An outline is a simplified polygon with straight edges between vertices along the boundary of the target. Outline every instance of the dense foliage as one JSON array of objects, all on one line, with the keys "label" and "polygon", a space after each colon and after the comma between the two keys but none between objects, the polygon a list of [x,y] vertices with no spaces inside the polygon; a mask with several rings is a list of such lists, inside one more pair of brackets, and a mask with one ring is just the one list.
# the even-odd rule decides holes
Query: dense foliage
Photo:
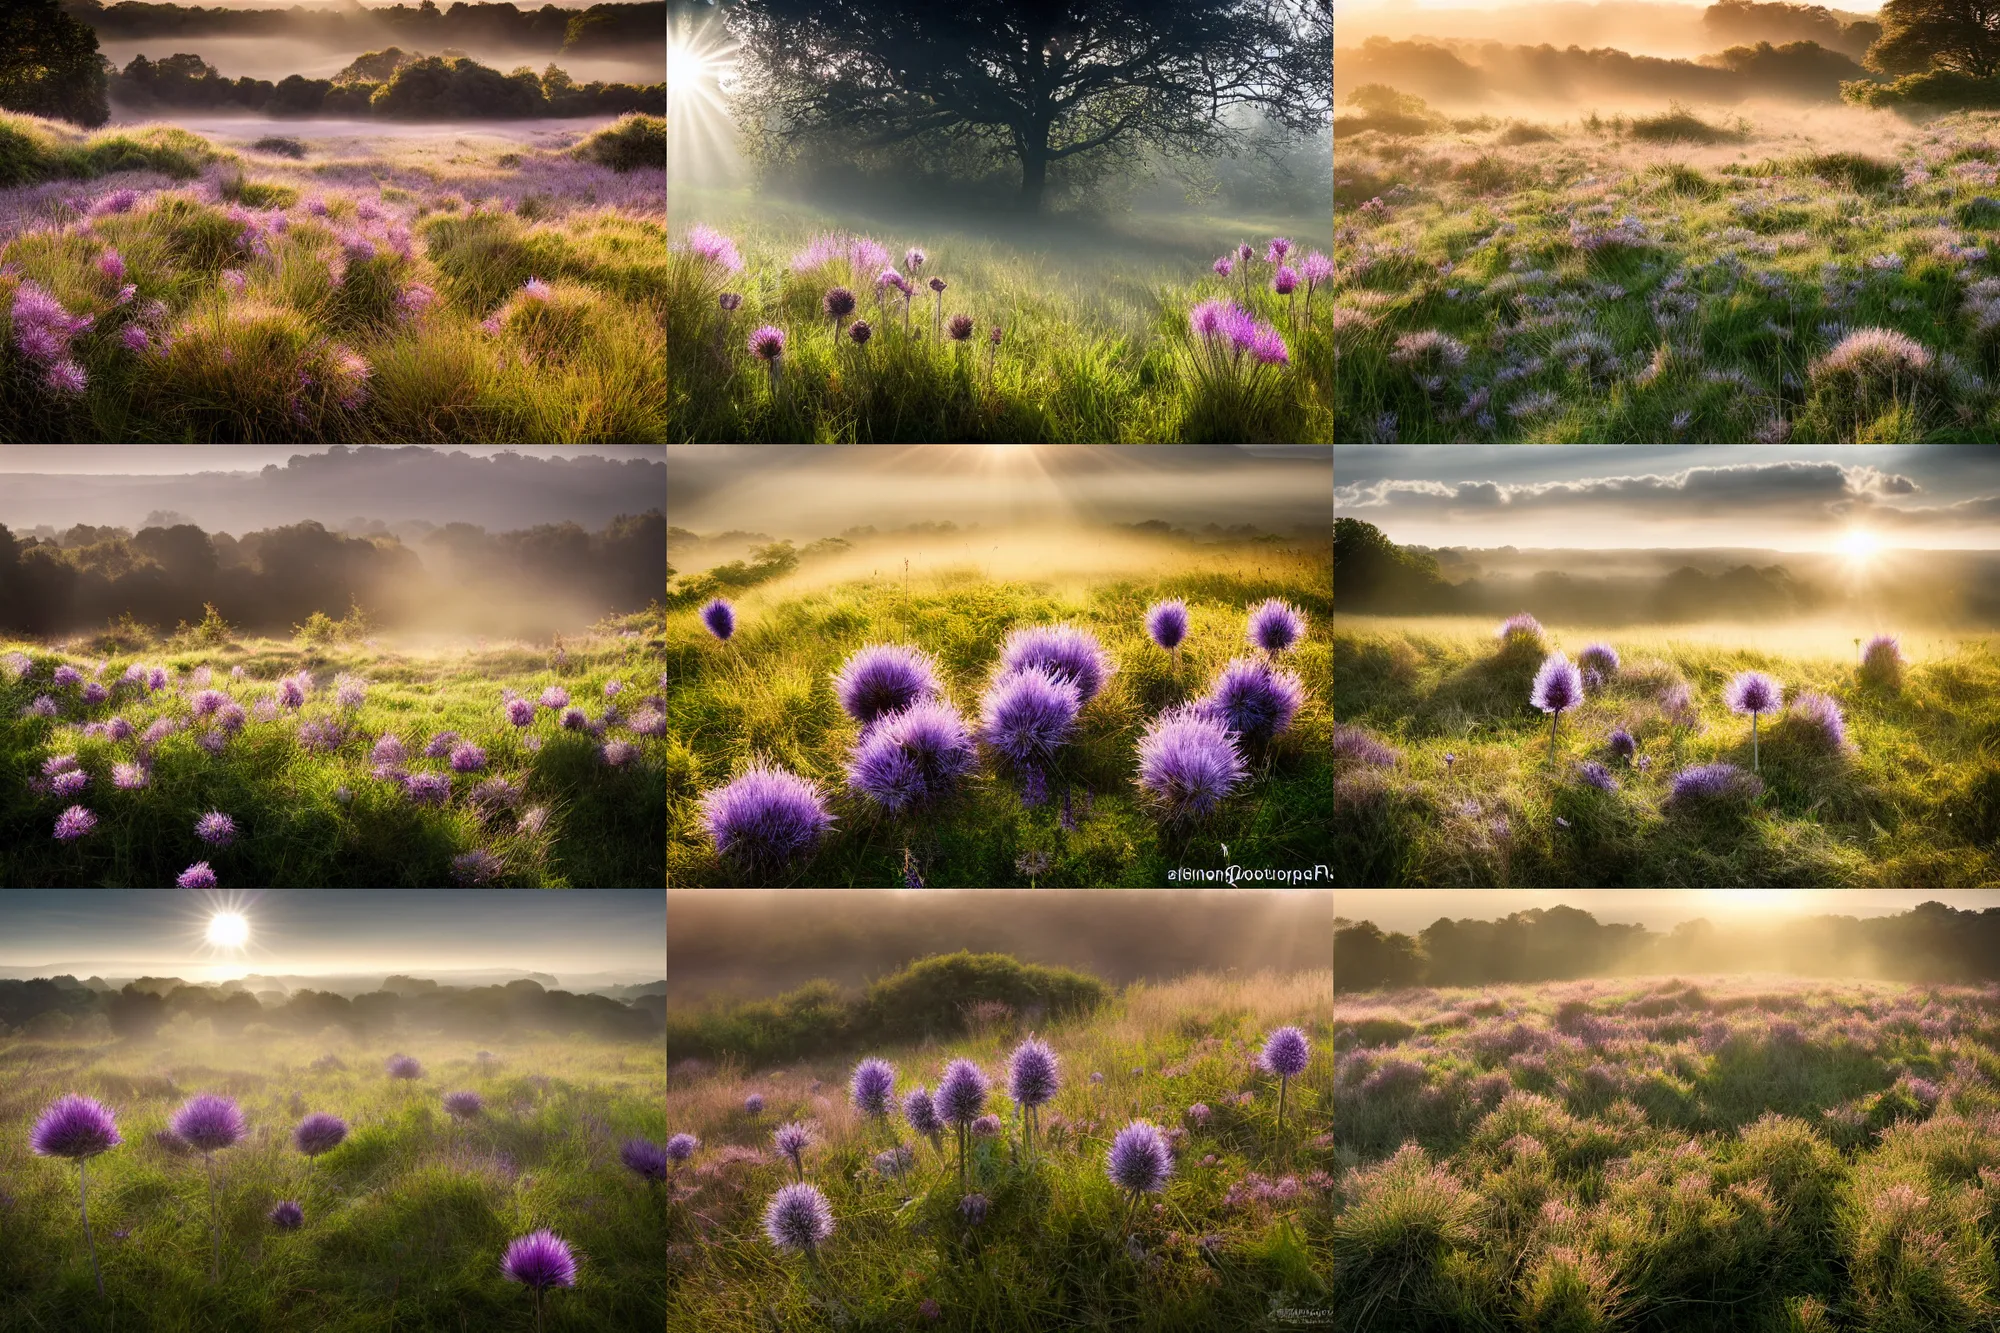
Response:
[{"label": "dense foliage", "polygon": [[0,109],[62,119],[92,127],[103,124],[109,117],[105,76],[92,29],[59,10],[56,0],[10,0],[0,14]]},{"label": "dense foliage", "polygon": [[355,6],[351,9],[296,5],[283,8],[208,7],[126,0],[106,6],[98,0],[63,0],[63,9],[107,38],[124,39],[219,37],[262,37],[307,40],[330,48],[365,49],[383,39],[429,46],[482,44],[534,51],[623,52],[664,45],[665,0],[595,4],[581,10],[548,4],[529,9],[510,3],[452,3],[443,9],[434,3]]}]

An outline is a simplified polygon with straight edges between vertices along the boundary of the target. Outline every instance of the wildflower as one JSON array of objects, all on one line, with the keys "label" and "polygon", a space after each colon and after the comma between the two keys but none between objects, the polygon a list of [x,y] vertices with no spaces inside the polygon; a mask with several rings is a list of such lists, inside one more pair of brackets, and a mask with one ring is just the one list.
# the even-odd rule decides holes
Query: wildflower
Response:
[{"label": "wildflower", "polygon": [[1232,659],[1212,680],[1208,692],[1196,705],[1246,742],[1263,745],[1288,730],[1304,698],[1304,685],[1297,673],[1277,668],[1261,657]]},{"label": "wildflower", "polygon": [[864,346],[869,341],[873,334],[873,329],[867,320],[857,320],[848,328],[848,335],[852,342],[858,346]]},{"label": "wildflower", "polygon": [[841,326],[847,316],[854,311],[856,303],[853,292],[845,287],[835,287],[827,291],[823,299],[823,309],[835,322],[835,336],[837,340]]},{"label": "wildflower", "polygon": [[1760,779],[1726,762],[1688,767],[1675,774],[1672,780],[1667,804],[1681,808],[1712,808],[1726,802],[1734,803],[1754,800],[1764,790]]},{"label": "wildflower", "polygon": [[330,718],[320,718],[301,723],[297,735],[301,747],[309,751],[324,752],[336,750],[344,738],[344,732],[338,722]]},{"label": "wildflower", "polygon": [[1431,329],[1399,336],[1390,355],[1391,361],[1402,365],[1437,369],[1449,372],[1462,368],[1469,354],[1465,345],[1455,338],[1436,329]]},{"label": "wildflower", "polygon": [[744,264],[732,240],[706,225],[697,224],[689,229],[683,243],[687,252],[730,273],[740,272]]},{"label": "wildflower", "polygon": [[1574,707],[1583,700],[1583,683],[1578,669],[1559,651],[1546,657],[1536,676],[1531,693],[1531,704],[1552,717],[1550,763],[1554,762],[1557,728],[1561,712]]},{"label": "wildflower", "polygon": [[778,358],[783,354],[786,336],[784,331],[773,326],[761,326],[750,335],[747,344],[750,353],[774,367]]},{"label": "wildflower", "polygon": [[925,1087],[919,1086],[906,1095],[902,1104],[904,1118],[913,1131],[928,1138],[936,1145],[942,1133],[944,1123],[937,1112],[933,1098]]},{"label": "wildflower", "polygon": [[61,799],[67,799],[80,793],[88,782],[88,774],[80,770],[70,770],[56,774],[48,780],[52,794]]},{"label": "wildflower", "polygon": [[855,1069],[851,1078],[850,1089],[853,1105],[865,1116],[880,1118],[887,1116],[893,1092],[894,1068],[880,1059],[870,1058],[862,1061]]},{"label": "wildflower", "polygon": [[1234,264],[1232,257],[1224,256],[1214,261],[1213,270],[1217,275],[1226,278],[1232,275]]},{"label": "wildflower", "polygon": [[818,786],[804,778],[759,760],[726,785],[706,793],[700,804],[702,820],[718,855],[734,860],[761,876],[773,876],[795,860],[810,854],[835,823]]},{"label": "wildflower", "polygon": [[694,1135],[686,1133],[677,1133],[669,1138],[666,1148],[666,1154],[670,1161],[680,1163],[689,1160],[699,1145],[699,1141]]},{"label": "wildflower", "polygon": [[326,1113],[315,1113],[305,1117],[294,1130],[292,1138],[296,1150],[310,1158],[323,1155],[339,1145],[347,1136],[349,1127],[341,1117]]},{"label": "wildflower", "polygon": [[764,1229],[771,1242],[781,1250],[813,1252],[826,1243],[835,1227],[832,1209],[825,1197],[815,1186],[800,1181],[781,1188],[772,1198],[764,1215]]},{"label": "wildflower", "polygon": [[982,1194],[975,1193],[964,1196],[960,1204],[960,1213],[968,1225],[974,1227],[980,1226],[986,1218],[989,1207],[989,1200]]},{"label": "wildflower", "polygon": [[484,1106],[483,1098],[475,1091],[455,1091],[444,1096],[442,1103],[445,1109],[454,1119],[462,1121],[476,1118],[482,1113]]},{"label": "wildflower", "polygon": [[1057,676],[1048,667],[1004,671],[995,679],[982,699],[980,740],[1022,767],[1033,767],[1070,739],[1079,709],[1079,690],[1071,679]]},{"label": "wildflower", "polygon": [[[701,608],[700,617],[707,628],[719,640],[726,641],[732,637],[735,627],[735,619],[732,605],[726,600],[718,598],[712,600]],[[562,706],[547,704],[547,691],[544,695],[544,706]]]},{"label": "wildflower", "polygon": [[392,1080],[412,1081],[422,1077],[423,1071],[420,1063],[415,1058],[399,1053],[391,1056],[385,1065],[385,1071]]},{"label": "wildflower", "polygon": [[1150,1122],[1142,1119],[1129,1123],[1117,1133],[1107,1153],[1106,1162],[1107,1173],[1114,1184],[1131,1195],[1135,1202],[1139,1194],[1162,1191],[1173,1170],[1172,1156],[1165,1136]]},{"label": "wildflower", "polygon": [[44,384],[51,392],[72,395],[81,394],[87,386],[87,373],[77,361],[65,358],[49,365],[44,374]]},{"label": "wildflower", "polygon": [[583,730],[588,728],[588,719],[585,713],[579,708],[572,707],[563,711],[558,722],[564,729],[573,730]]},{"label": "wildflower", "polygon": [[777,1128],[773,1134],[774,1146],[780,1155],[789,1159],[801,1180],[803,1173],[803,1154],[812,1143],[811,1130],[802,1122],[790,1122]]},{"label": "wildflower", "polygon": [[1149,607],[1146,617],[1147,633],[1153,642],[1164,649],[1176,650],[1185,637],[1188,626],[1188,609],[1184,600],[1174,599],[1156,603]]},{"label": "wildflower", "polygon": [[268,1214],[269,1220],[281,1230],[295,1230],[303,1226],[303,1212],[300,1205],[293,1201],[283,1201],[273,1207]]},{"label": "wildflower", "polygon": [[200,816],[195,825],[195,835],[208,845],[226,849],[234,840],[238,830],[235,821],[226,813],[211,811]]},{"label": "wildflower", "polygon": [[1868,641],[1861,651],[1861,664],[1858,674],[1863,683],[1881,688],[1895,689],[1901,684],[1905,660],[1900,649],[1899,638],[1891,635],[1876,635]]},{"label": "wildflower", "polygon": [[451,788],[450,779],[442,774],[425,772],[405,775],[401,781],[406,796],[414,804],[429,806],[441,806],[448,800]]},{"label": "wildflower", "polygon": [[1753,721],[1753,772],[1758,768],[1758,747],[1757,726],[1760,713],[1776,711],[1782,700],[1782,685],[1773,678],[1761,672],[1745,671],[1733,678],[1725,690],[1724,699],[1731,712],[1751,714]]},{"label": "wildflower", "polygon": [[213,1153],[235,1145],[246,1136],[247,1126],[242,1111],[233,1099],[213,1094],[201,1094],[189,1099],[171,1118],[169,1128],[177,1139],[202,1153],[208,1164],[212,1232],[215,1246],[211,1282],[219,1281],[220,1229],[216,1206],[216,1189]]},{"label": "wildflower", "polygon": [[1616,675],[1620,665],[1620,657],[1611,645],[1601,642],[1595,642],[1585,647],[1578,655],[1576,664],[1579,668],[1598,671],[1603,678]]},{"label": "wildflower", "polygon": [[1282,1127],[1286,1080],[1304,1073],[1309,1057],[1309,1046],[1302,1029],[1287,1026],[1277,1029],[1269,1037],[1258,1059],[1259,1067],[1280,1077],[1281,1085],[1278,1121]]},{"label": "wildflower", "polygon": [[666,1181],[669,1159],[665,1148],[649,1140],[636,1138],[627,1141],[621,1146],[620,1157],[622,1164],[645,1180],[658,1183]]},{"label": "wildflower", "polygon": [[466,773],[478,772],[485,768],[487,760],[486,751],[481,747],[466,741],[451,748],[449,762],[451,767],[455,772]]},{"label": "wildflower", "polygon": [[906,252],[904,259],[905,267],[913,273],[917,272],[928,259],[925,253],[921,248],[911,247]]},{"label": "wildflower", "polygon": [[1269,655],[1293,648],[1304,633],[1305,619],[1302,613],[1281,600],[1273,598],[1267,600],[1252,610],[1249,618],[1247,637],[1252,646],[1261,648]]},{"label": "wildflower", "polygon": [[732,313],[740,307],[743,298],[741,294],[732,292],[722,292],[718,298],[719,307],[726,313]]},{"label": "wildflower", "polygon": [[1601,762],[1594,760],[1587,760],[1578,765],[1576,771],[1577,776],[1582,782],[1608,792],[1616,792],[1619,788],[1618,781]]},{"label": "wildflower", "polygon": [[569,1246],[551,1230],[543,1229],[512,1241],[505,1250],[501,1263],[501,1272],[508,1280],[522,1283],[534,1293],[537,1328],[542,1326],[545,1292],[552,1287],[575,1287],[577,1268],[575,1258]]},{"label": "wildflower", "polygon": [[484,848],[476,848],[452,858],[452,871],[454,882],[465,885],[480,885],[489,884],[499,877],[504,870],[504,862],[499,856]]},{"label": "wildflower", "polygon": [[1276,271],[1272,279],[1272,290],[1279,295],[1290,296],[1295,292],[1299,279],[1297,272],[1288,266],[1281,266]]},{"label": "wildflower", "polygon": [[79,1170],[79,1205],[100,1300],[105,1294],[88,1225],[86,1161],[123,1143],[112,1109],[89,1097],[69,1093],[49,1105],[30,1131],[29,1146],[35,1155],[47,1157],[63,1157],[77,1162]]},{"label": "wildflower", "polygon": [[1009,632],[1001,647],[998,671],[1002,674],[1040,668],[1057,678],[1076,685],[1080,706],[1095,697],[1116,667],[1093,634],[1066,624],[1020,627]]},{"label": "wildflower", "polygon": [[866,728],[879,718],[940,694],[938,663],[933,657],[913,647],[897,644],[878,644],[861,647],[849,656],[834,677],[834,690],[843,710]]},{"label": "wildflower", "polygon": [[506,714],[515,727],[527,727],[532,723],[535,711],[534,703],[522,698],[517,698],[508,701],[505,707]]},{"label": "wildflower", "polygon": [[903,709],[884,715],[864,732],[847,766],[848,785],[895,812],[931,801],[947,792],[977,764],[971,734],[955,709],[941,699],[923,697]]},{"label": "wildflower", "polygon": [[1613,753],[1628,760],[1632,758],[1636,751],[1636,741],[1632,734],[1623,727],[1613,729],[1608,738],[1608,746]]},{"label": "wildflower", "polygon": [[765,1104],[765,1100],[761,1094],[752,1093],[745,1097],[744,1107],[747,1114],[754,1115],[762,1114]]},{"label": "wildflower", "polygon": [[1137,744],[1138,785],[1163,808],[1171,822],[1198,819],[1211,814],[1248,772],[1234,738],[1222,718],[1196,705],[1183,705],[1158,715]]},{"label": "wildflower", "polygon": [[71,805],[57,817],[53,836],[57,841],[71,842],[88,835],[97,827],[97,817],[82,805]]}]

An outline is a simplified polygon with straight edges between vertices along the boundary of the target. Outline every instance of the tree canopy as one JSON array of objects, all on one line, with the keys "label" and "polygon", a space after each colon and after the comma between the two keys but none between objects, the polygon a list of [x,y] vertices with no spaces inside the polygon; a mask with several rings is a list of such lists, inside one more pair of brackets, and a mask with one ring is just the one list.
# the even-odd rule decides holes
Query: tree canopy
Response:
[{"label": "tree canopy", "polygon": [[103,125],[109,118],[107,79],[93,29],[62,12],[56,0],[7,0],[0,8],[0,108],[69,121],[91,127]]},{"label": "tree canopy", "polygon": [[[925,0],[743,0],[729,20],[746,56],[740,101],[753,135],[767,156],[782,157],[828,141],[855,139],[872,146],[934,147],[1019,165],[1021,204],[1032,212],[1042,208],[1052,170],[1126,160],[1142,146],[1182,154],[1226,152],[1246,142],[1240,110],[1249,109],[1300,131],[1318,127],[1330,113],[1331,5],[1323,0],[975,0],[941,5]],[[1329,58],[1316,58],[1323,37]]]},{"label": "tree canopy", "polygon": [[1985,79],[2000,74],[2000,0],[1887,0],[1880,12],[1882,35],[1868,51],[1867,63],[1873,68],[1888,74],[1916,74],[1939,70]]}]

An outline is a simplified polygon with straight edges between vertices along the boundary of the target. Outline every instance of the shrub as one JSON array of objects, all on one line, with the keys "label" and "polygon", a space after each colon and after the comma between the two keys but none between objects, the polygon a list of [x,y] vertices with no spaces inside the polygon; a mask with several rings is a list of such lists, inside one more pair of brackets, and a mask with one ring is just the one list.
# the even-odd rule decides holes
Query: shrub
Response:
[{"label": "shrub", "polygon": [[578,157],[621,172],[657,167],[664,169],[666,158],[666,123],[664,117],[636,113],[627,116],[588,137],[573,150]]},{"label": "shrub", "polygon": [[305,145],[299,140],[283,136],[264,136],[254,141],[250,146],[252,151],[269,153],[294,159],[303,159],[308,155]]},{"label": "shrub", "polygon": [[1368,1328],[1380,1316],[1433,1328],[1460,1303],[1451,1274],[1455,1259],[1477,1248],[1483,1200],[1441,1165],[1434,1165],[1421,1147],[1409,1142],[1378,1167],[1354,1170],[1346,1186],[1352,1203],[1334,1222],[1332,1237],[1334,1300],[1358,1328]]},{"label": "shrub", "polygon": [[1628,129],[1633,137],[1652,142],[1687,142],[1704,144],[1740,141],[1748,137],[1744,130],[1708,123],[1680,103],[1673,103],[1667,111],[1647,116],[1634,117]]}]

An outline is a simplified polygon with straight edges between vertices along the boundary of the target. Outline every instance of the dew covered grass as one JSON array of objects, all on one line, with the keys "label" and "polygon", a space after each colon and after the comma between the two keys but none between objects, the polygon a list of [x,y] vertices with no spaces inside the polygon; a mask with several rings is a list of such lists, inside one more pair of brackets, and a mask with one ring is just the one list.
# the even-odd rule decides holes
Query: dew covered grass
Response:
[{"label": "dew covered grass", "polygon": [[1345,1328],[1370,1331],[1539,1329],[1778,1333],[1782,1330],[1973,1333],[2000,1319],[1994,1240],[2000,1228],[2000,999],[1996,988],[1733,978],[1622,978],[1543,985],[1374,992],[1343,996],[1335,1007],[1335,1151],[1342,1169],[1332,1235],[1334,1298]]},{"label": "dew covered grass", "polygon": [[376,137],[313,122],[287,123],[283,138],[256,135],[272,122],[245,121],[232,138],[164,126],[121,127],[91,136],[33,117],[0,114],[0,190],[0,439],[47,441],[631,442],[664,440],[666,264],[664,154],[652,165],[653,128],[640,116],[594,131],[565,121],[540,130],[437,129]]},{"label": "dew covered grass", "polygon": [[[1911,659],[1899,688],[1862,682],[1853,627],[1709,625],[1643,629],[1552,628],[1542,642],[1504,651],[1489,620],[1342,617],[1333,634],[1335,716],[1389,748],[1379,755],[1358,741],[1336,742],[1334,881],[1352,886],[1717,887],[1969,887],[2000,882],[2000,759],[2000,666],[1991,637],[1937,633],[1905,635],[1902,650]],[[1762,715],[1754,760],[1764,791],[1753,801],[1682,805],[1670,799],[1676,773],[1718,762],[1753,769],[1752,719],[1724,707],[1724,685],[1747,669],[1765,672],[1783,684],[1788,707],[1810,690],[1833,698],[1844,716],[1846,747],[1832,747],[1798,716]],[[1563,650],[1572,661],[1594,640],[1611,644],[1622,657],[1618,670],[1561,719],[1551,763],[1549,717],[1529,705],[1530,686],[1547,650]],[[1604,764],[1615,791],[1585,781],[1583,764]],[[1611,733],[1622,726],[1637,744],[1630,758],[1611,749]],[[1685,686],[1691,708],[1677,720],[1673,694]]]},{"label": "dew covered grass", "polygon": [[[1019,1109],[1004,1096],[1007,1058],[1026,1031],[1002,1005],[973,1034],[853,1052],[843,1049],[764,1068],[733,1057],[681,1062],[669,1040],[668,1129],[697,1135],[702,1147],[669,1183],[676,1196],[667,1251],[672,1333],[751,1329],[762,1325],[1011,1330],[1112,1326],[1186,1332],[1256,1327],[1272,1307],[1326,1312],[1332,1197],[1330,971],[1204,975],[1127,987],[1095,1012],[1035,1027],[1058,1056],[1061,1087],[1041,1112],[1032,1159],[1024,1152]],[[987,1108],[1000,1119],[997,1135],[973,1137],[967,1186],[961,1189],[951,1133],[941,1153],[895,1116],[865,1121],[847,1098],[848,1075],[863,1054],[894,1064],[898,1098],[920,1083],[936,1089],[939,1069],[954,1057],[976,1061],[996,1083]],[[793,1170],[773,1149],[772,1131],[789,1120],[809,1123],[817,1141],[804,1157],[805,1175],[832,1203],[836,1229],[815,1263],[776,1251],[760,1227],[765,1204]],[[1126,1230],[1124,1200],[1104,1171],[1108,1142],[1127,1122],[1142,1117],[1171,1132],[1175,1166],[1162,1194],[1144,1196]],[[1305,1072],[1289,1082],[1283,1127],[1278,1126],[1276,1080],[1253,1065],[1267,1033],[1298,1025],[1314,1046]],[[909,1170],[885,1177],[874,1164],[896,1137],[914,1150]],[[966,1226],[959,1203],[971,1191],[990,1201],[983,1224]],[[745,1110],[750,1093],[765,1098],[761,1113]]]},{"label": "dew covered grass", "polygon": [[[1189,216],[1049,230],[906,220],[885,227],[879,219],[726,191],[678,186],[673,221],[676,244],[698,223],[732,237],[745,267],[732,275],[680,253],[670,271],[671,438],[678,441],[1324,442],[1331,439],[1332,352],[1323,293],[1309,320],[1303,279],[1289,299],[1269,290],[1278,265],[1263,261],[1272,235],[1291,239],[1290,266],[1325,248],[1325,218]],[[1200,372],[1199,340],[1189,341],[1189,310],[1218,296],[1234,300],[1283,337],[1289,362],[1257,368],[1246,354],[1224,374]],[[886,262],[857,273],[844,259],[797,273],[791,262],[823,232],[871,237],[886,251]],[[835,284],[849,287],[874,334],[864,347],[835,335],[822,298]],[[787,340],[778,379],[746,349],[751,332],[766,324],[785,330]],[[1225,281],[1210,270],[1216,257],[1247,242],[1255,247],[1247,291],[1241,270]],[[893,267],[915,287],[908,304],[892,289],[877,303],[881,268]],[[971,338],[955,343],[947,323],[961,312],[972,318]],[[912,246],[925,251],[926,263],[912,273],[904,259]],[[744,298],[732,315],[717,304],[725,289]],[[932,276],[944,279],[941,326]]]},{"label": "dew covered grass", "polygon": [[[662,883],[663,743],[655,730],[663,701],[657,613],[607,621],[597,633],[566,640],[560,658],[546,646],[509,642],[433,646],[384,638],[346,645],[250,638],[215,647],[99,648],[86,639],[55,646],[0,639],[0,882],[12,886],[170,887],[196,862],[208,863],[221,888],[351,886],[650,887]],[[531,726],[516,727],[503,709],[506,689],[535,702],[550,688],[568,693],[562,709],[535,705]],[[235,733],[194,709],[207,690],[219,691],[246,714]],[[230,815],[238,833],[227,847],[212,846],[197,836],[196,821],[211,810]],[[61,813],[80,804],[96,817],[92,832],[66,843],[51,835]],[[50,790],[50,765],[64,756],[89,775],[79,792]],[[148,690],[122,679],[132,664],[167,672],[165,688]],[[429,804],[414,798],[398,776],[423,774],[441,786]],[[279,701],[283,680],[304,674],[312,685],[296,708]],[[481,750],[476,767],[455,769],[451,751],[462,743]],[[349,677],[365,682],[359,704],[341,703],[340,688]],[[405,756],[387,760],[375,750],[386,736],[400,741]],[[143,786],[119,787],[120,766],[144,771]],[[82,678],[66,688],[52,678],[66,664]],[[123,739],[103,731],[115,717],[130,727]],[[103,703],[86,702],[91,683],[108,691]],[[54,715],[37,715],[36,700],[47,697]]]},{"label": "dew covered grass", "polygon": [[[862,574],[872,556],[859,552],[827,575],[808,562],[799,573],[735,595],[737,631],[726,645],[707,632],[694,605],[668,611],[667,803],[669,881],[688,886],[731,884],[740,873],[718,858],[701,821],[700,799],[761,757],[821,785],[837,823],[815,856],[790,868],[792,885],[859,887],[903,885],[911,868],[930,887],[1163,885],[1175,867],[1311,869],[1327,860],[1329,798],[1331,563],[1326,546],[1224,543],[1200,549],[1163,542],[1133,562],[1071,575],[1060,568],[1070,555],[1088,567],[1094,557],[1081,540],[1045,573],[989,577],[977,542],[904,580],[885,569]],[[980,767],[935,809],[899,817],[847,788],[845,767],[860,731],[837,700],[832,678],[852,652],[870,643],[908,643],[936,656],[949,700],[973,727],[1004,638],[1016,626],[1066,622],[1093,633],[1118,666],[1101,693],[1081,709],[1075,739],[1061,748],[1046,777],[1048,801],[1027,809],[1019,778],[983,750]],[[1153,715],[1201,695],[1227,661],[1251,653],[1244,639],[1247,609],[1275,596],[1307,615],[1307,637],[1280,662],[1301,677],[1307,695],[1293,723],[1208,821],[1171,831],[1141,805],[1134,746]],[[1152,602],[1179,597],[1188,601],[1191,624],[1176,661],[1147,639],[1143,617]]]},{"label": "dew covered grass", "polygon": [[2000,437],[2000,271],[2000,115],[1968,111],[1916,124],[1886,112],[1844,106],[1806,115],[1762,108],[1746,119],[1701,108],[1653,118],[1603,118],[1423,135],[1343,138],[1337,165],[1334,309],[1338,441],[1849,442],[1990,441]]},{"label": "dew covered grass", "polygon": [[[501,1277],[499,1260],[509,1240],[548,1226],[580,1253],[578,1285],[547,1300],[548,1330],[658,1330],[668,1311],[659,1257],[667,1221],[663,1193],[622,1166],[618,1149],[630,1137],[663,1142],[664,1047],[656,1043],[605,1043],[526,1035],[479,1041],[416,1035],[356,1040],[334,1031],[299,1039],[257,1026],[224,1041],[209,1037],[206,1023],[149,1041],[0,1039],[0,1217],[0,1325],[25,1329],[310,1329],[529,1330],[536,1326],[526,1289]],[[67,1160],[31,1156],[26,1131],[51,1101],[74,1091],[112,1107],[124,1144],[87,1162],[89,1215],[107,1296],[98,1301],[78,1217],[77,1169]],[[222,1093],[240,1102],[250,1128],[243,1143],[216,1153],[223,1278],[211,1287],[208,1182],[201,1156],[154,1141],[180,1103],[196,1093]],[[299,1154],[289,1135],[312,1112],[335,1113],[353,1126],[348,1140],[316,1160]],[[478,1091],[487,1107],[477,1119],[458,1124],[441,1107],[445,1091]],[[416,1056],[426,1073],[412,1084],[389,1080],[383,1066],[392,1050]],[[266,1218],[282,1199],[302,1205],[304,1227],[287,1233]],[[344,1067],[315,1068],[329,1054]],[[498,1060],[476,1060],[483,1043]]]}]

